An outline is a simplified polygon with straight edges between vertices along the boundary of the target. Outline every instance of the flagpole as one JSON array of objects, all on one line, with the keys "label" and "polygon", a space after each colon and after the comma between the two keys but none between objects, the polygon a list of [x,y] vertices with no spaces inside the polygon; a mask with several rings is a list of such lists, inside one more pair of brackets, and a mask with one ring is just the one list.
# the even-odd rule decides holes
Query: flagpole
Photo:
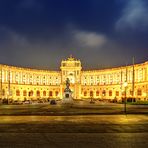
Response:
[{"label": "flagpole", "polygon": [[127,79],[128,74],[127,63],[126,66],[126,79],[124,83],[125,94],[124,103],[124,112],[126,115],[127,111],[127,84],[128,86]]}]

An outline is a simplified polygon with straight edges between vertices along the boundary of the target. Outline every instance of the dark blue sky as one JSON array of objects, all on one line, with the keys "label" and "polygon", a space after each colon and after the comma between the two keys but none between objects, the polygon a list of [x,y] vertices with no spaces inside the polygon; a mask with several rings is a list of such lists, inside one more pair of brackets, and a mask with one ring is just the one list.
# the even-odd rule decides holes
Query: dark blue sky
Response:
[{"label": "dark blue sky", "polygon": [[36,68],[51,69],[58,69],[60,65],[61,60],[66,58],[71,54],[82,61],[84,69],[95,69],[123,65],[132,63],[132,57],[135,56],[136,63],[143,62],[148,60],[148,0],[1,0],[0,3],[0,63],[19,66],[24,66]]}]

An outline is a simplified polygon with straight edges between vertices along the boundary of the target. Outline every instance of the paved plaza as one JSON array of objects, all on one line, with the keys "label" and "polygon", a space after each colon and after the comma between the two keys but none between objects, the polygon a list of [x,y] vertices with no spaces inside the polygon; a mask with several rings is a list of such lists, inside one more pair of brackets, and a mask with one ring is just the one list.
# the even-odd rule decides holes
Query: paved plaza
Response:
[{"label": "paved plaza", "polygon": [[45,148],[70,148],[68,147],[77,148],[99,148],[143,148],[148,147],[147,136],[148,138],[148,105],[127,105],[127,114],[124,113],[124,104],[119,104],[103,102],[96,102],[95,104],[91,104],[86,101],[75,102],[73,105],[63,105],[59,102],[55,105],[50,105],[49,103],[43,104],[35,104],[13,105],[0,105],[0,148],[40,148],[40,147]]},{"label": "paved plaza", "polygon": [[50,147],[56,148],[60,147],[66,148],[73,147],[73,148],[77,147],[96,148],[94,147],[111,148],[123,148],[127,147],[132,148],[130,147],[137,148],[144,148],[148,146],[147,138],[148,134],[148,115],[87,115],[83,116],[1,116],[0,125],[0,148],[23,147],[34,147],[38,148],[43,147]]},{"label": "paved plaza", "polygon": [[[50,105],[50,103],[32,104],[14,105],[0,105],[0,115],[94,115],[99,114],[97,115],[108,114],[124,114],[124,104],[120,104],[104,102],[97,101],[93,104],[90,103],[88,99],[87,101],[75,101],[73,105],[63,105],[62,106],[61,101],[57,101],[57,104],[55,105]],[[127,104],[126,106],[127,110],[127,114],[148,114],[148,105],[131,105]]]}]

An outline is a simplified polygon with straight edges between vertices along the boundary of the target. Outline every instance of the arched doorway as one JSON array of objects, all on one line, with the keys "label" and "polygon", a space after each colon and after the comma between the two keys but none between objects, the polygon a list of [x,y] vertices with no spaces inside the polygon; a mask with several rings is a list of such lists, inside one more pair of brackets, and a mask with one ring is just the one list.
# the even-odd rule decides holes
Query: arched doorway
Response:
[{"label": "arched doorway", "polygon": [[40,97],[40,92],[41,91],[37,90],[36,95],[38,97]]},{"label": "arched doorway", "polygon": [[99,94],[99,91],[96,91],[96,95],[98,98]]},{"label": "arched doorway", "polygon": [[102,92],[102,99],[105,99],[106,97],[106,91],[104,89]]},{"label": "arched doorway", "polygon": [[45,98],[46,94],[46,91],[43,91],[43,95]]},{"label": "arched doorway", "polygon": [[18,90],[16,90],[16,96],[20,96],[20,91]]},{"label": "arched doorway", "polygon": [[25,89],[23,92],[23,96],[27,96],[27,91]]},{"label": "arched doorway", "polygon": [[29,92],[28,96],[31,97],[29,96],[33,96],[33,91],[32,90],[30,91]]},{"label": "arched doorway", "polygon": [[109,90],[109,96],[112,96],[112,90]]},{"label": "arched doorway", "polygon": [[93,97],[93,91],[90,91],[90,97]]},{"label": "arched doorway", "polygon": [[84,95],[86,98],[87,94],[87,91],[84,91]]},{"label": "arched doorway", "polygon": [[116,91],[116,96],[119,96],[119,91]]},{"label": "arched doorway", "polygon": [[51,91],[49,91],[49,97],[52,97],[53,96],[53,92]]},{"label": "arched doorway", "polygon": [[55,93],[56,98],[57,96],[58,98],[58,94],[59,94],[57,90]]},{"label": "arched doorway", "polygon": [[140,89],[137,90],[137,95],[140,96],[142,95],[142,90]]},{"label": "arched doorway", "polygon": [[106,91],[104,89],[102,92],[103,97],[104,96],[106,96]]}]

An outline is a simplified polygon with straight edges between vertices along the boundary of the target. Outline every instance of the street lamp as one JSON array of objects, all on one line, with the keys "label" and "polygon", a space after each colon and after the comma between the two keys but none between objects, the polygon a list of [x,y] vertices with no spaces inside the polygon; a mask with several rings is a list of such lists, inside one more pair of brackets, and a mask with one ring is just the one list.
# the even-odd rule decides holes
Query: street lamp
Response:
[{"label": "street lamp", "polygon": [[124,112],[126,115],[127,110],[126,109],[127,95],[127,87],[128,83],[126,82],[125,81],[123,85],[125,89],[125,93],[124,106]]}]

